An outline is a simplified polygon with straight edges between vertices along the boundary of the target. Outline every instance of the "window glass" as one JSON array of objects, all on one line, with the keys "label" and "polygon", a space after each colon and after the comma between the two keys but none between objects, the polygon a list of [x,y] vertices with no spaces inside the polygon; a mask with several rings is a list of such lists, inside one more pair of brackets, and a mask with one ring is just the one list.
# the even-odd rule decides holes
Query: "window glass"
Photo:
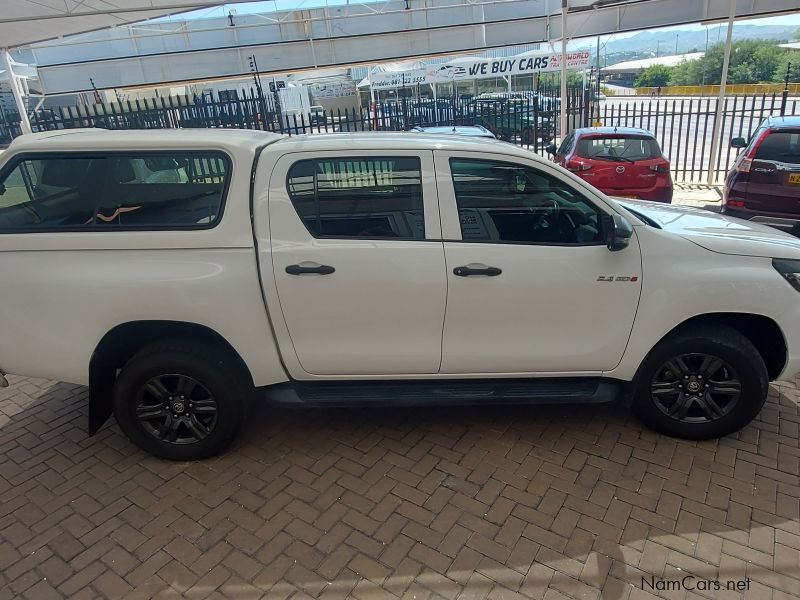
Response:
[{"label": "window glass", "polygon": [[782,132],[773,132],[763,139],[758,147],[754,158],[758,160],[765,160],[793,164],[800,164],[800,131],[786,131]]},{"label": "window glass", "polygon": [[424,226],[420,160],[415,157],[376,157],[372,158],[348,158],[303,160],[293,164],[288,176],[288,191],[296,211],[310,232],[316,237],[424,239]]},{"label": "window glass", "polygon": [[467,241],[504,243],[561,244],[589,244],[602,243],[600,211],[593,205],[559,179],[532,168],[507,162],[467,159],[451,159],[450,163],[461,226],[462,240]]},{"label": "window glass", "polygon": [[22,160],[7,174],[0,186],[0,231],[45,230],[67,228],[106,229],[113,226],[136,228],[180,228],[212,225],[219,218],[228,174],[227,160],[220,153],[192,153],[113,155],[97,157],[45,157]]},{"label": "window glass", "polygon": [[572,150],[574,144],[575,134],[571,132],[562,142],[559,148],[557,153],[563,156],[567,154]]},{"label": "window glass", "polygon": [[663,155],[657,142],[654,138],[611,136],[594,137],[583,137],[578,141],[577,155],[584,158],[614,161],[623,161],[627,159],[633,161],[659,158]]}]

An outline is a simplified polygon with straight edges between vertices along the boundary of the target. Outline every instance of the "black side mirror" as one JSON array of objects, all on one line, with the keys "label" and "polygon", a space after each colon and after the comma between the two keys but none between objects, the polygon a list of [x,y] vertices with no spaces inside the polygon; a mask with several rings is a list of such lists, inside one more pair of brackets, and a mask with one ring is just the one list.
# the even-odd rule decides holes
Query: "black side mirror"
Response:
[{"label": "black side mirror", "polygon": [[733,137],[730,142],[731,147],[739,149],[747,147],[747,140],[742,137]]},{"label": "black side mirror", "polygon": [[547,145],[545,149],[548,154],[555,155],[557,151],[557,146],[553,143]]},{"label": "black side mirror", "polygon": [[625,218],[617,214],[603,216],[603,222],[606,245],[610,251],[618,251],[627,247],[633,234],[633,227]]}]

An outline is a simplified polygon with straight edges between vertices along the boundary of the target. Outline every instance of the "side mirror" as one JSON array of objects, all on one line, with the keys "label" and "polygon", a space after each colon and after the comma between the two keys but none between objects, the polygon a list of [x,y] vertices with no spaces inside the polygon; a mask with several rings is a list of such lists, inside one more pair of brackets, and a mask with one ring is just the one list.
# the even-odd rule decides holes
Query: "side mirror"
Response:
[{"label": "side mirror", "polygon": [[633,234],[633,227],[625,218],[617,214],[603,216],[603,222],[606,245],[610,251],[618,251],[627,247]]},{"label": "side mirror", "polygon": [[739,149],[745,148],[747,146],[747,142],[745,138],[741,137],[732,138],[730,143],[731,147]]},{"label": "side mirror", "polygon": [[545,149],[548,154],[555,155],[557,151],[557,146],[553,143],[547,145]]}]

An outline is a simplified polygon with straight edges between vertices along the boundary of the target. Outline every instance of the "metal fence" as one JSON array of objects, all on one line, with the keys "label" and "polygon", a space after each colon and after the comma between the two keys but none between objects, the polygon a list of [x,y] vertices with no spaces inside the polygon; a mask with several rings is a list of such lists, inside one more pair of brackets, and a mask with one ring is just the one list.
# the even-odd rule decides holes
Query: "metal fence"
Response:
[{"label": "metal fence", "polygon": [[[264,130],[292,135],[322,132],[400,131],[429,126],[481,125],[500,138],[544,155],[547,144],[559,138],[560,97],[557,89],[466,97],[427,99],[405,98],[341,110],[282,115],[277,99],[254,89],[246,93],[184,97],[164,97],[156,99],[39,110],[31,116],[32,130],[37,131],[90,127],[114,129],[187,128],[240,128]],[[716,114],[717,98],[610,98],[597,102],[579,89],[570,89],[566,101],[570,128],[596,124],[644,128],[654,133],[671,162],[674,180],[681,182],[707,182],[709,170],[719,182],[737,154],[730,144],[731,137],[748,137],[765,117],[771,114],[799,115],[800,105],[797,99],[776,94],[725,97],[721,117],[721,142],[711,157],[711,140]],[[17,114],[0,111],[0,144],[20,134]]]},{"label": "metal fence", "polygon": [[787,98],[781,94],[729,96],[724,98],[721,115],[720,140],[715,153],[711,156],[712,139],[717,110],[717,98],[692,98],[608,99],[592,111],[592,121],[601,123],[605,126],[632,127],[642,128],[652,132],[658,140],[664,153],[670,161],[673,176],[676,181],[691,183],[705,183],[711,170],[713,181],[721,182],[739,152],[730,143],[733,137],[749,138],[765,117],[772,115],[800,115],[800,103],[797,98]]}]

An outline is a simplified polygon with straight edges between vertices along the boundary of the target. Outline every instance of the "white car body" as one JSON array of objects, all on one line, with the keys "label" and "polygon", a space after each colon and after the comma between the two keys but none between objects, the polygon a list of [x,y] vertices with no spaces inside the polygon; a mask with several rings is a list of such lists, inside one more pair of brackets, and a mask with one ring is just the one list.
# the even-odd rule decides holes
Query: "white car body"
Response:
[{"label": "white car body", "polygon": [[[785,358],[773,378],[792,379],[800,369],[800,296],[772,266],[772,258],[800,259],[800,241],[776,230],[696,209],[647,203],[614,201],[573,175],[528,151],[500,142],[426,134],[340,134],[286,137],[266,133],[227,130],[129,131],[76,130],[21,136],[0,158],[4,166],[20,157],[48,153],[189,150],[219,150],[231,158],[232,174],[222,217],[216,227],[190,231],[116,231],[0,233],[0,368],[5,372],[89,384],[91,359],[107,333],[128,323],[169,321],[199,325],[219,335],[239,354],[257,387],[292,381],[480,379],[592,376],[631,382],[649,351],[678,326],[698,316],[725,313],[764,316],[778,325],[786,344]],[[463,242],[448,159],[454,157],[497,159],[530,167],[561,180],[605,213],[624,217],[634,228],[628,247],[612,253],[604,244],[574,246]],[[423,240],[317,239],[309,233],[292,205],[286,186],[288,168],[303,157],[368,157],[383,153],[420,159],[425,219]],[[472,264],[497,265],[504,271],[501,277],[456,277],[453,267]],[[288,276],[288,264],[335,264],[337,272],[331,276]],[[658,222],[660,229],[647,224],[637,213]]]}]

